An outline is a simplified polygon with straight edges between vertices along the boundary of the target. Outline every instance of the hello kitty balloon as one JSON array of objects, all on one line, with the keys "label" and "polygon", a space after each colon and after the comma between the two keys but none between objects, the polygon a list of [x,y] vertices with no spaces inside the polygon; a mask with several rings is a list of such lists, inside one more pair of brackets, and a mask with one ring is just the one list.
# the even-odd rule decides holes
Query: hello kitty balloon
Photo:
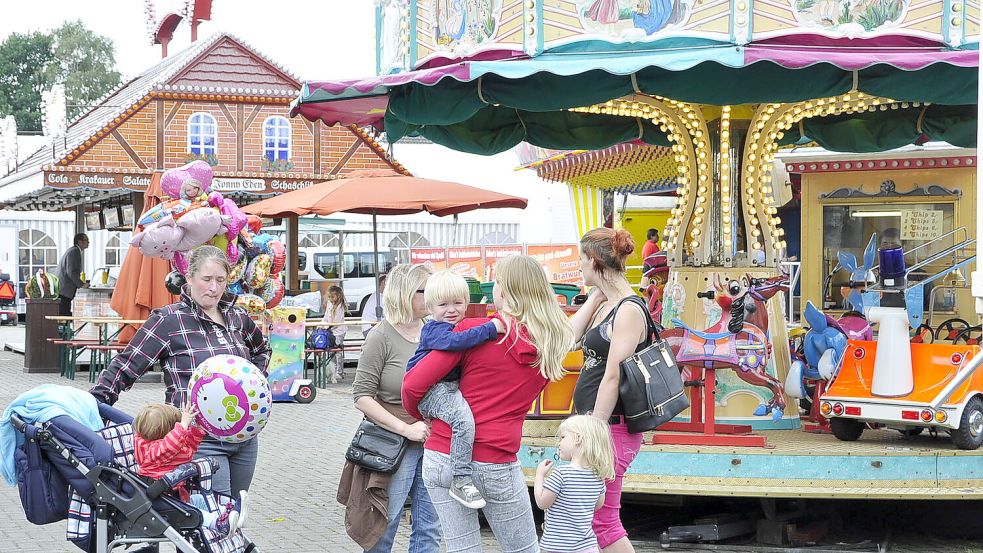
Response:
[{"label": "hello kitty balloon", "polygon": [[240,443],[255,437],[267,424],[272,404],[272,395],[267,379],[257,367],[247,360],[233,355],[217,355],[199,364],[191,376],[189,383],[190,399],[198,409],[196,421],[207,433],[218,440],[230,443]]}]

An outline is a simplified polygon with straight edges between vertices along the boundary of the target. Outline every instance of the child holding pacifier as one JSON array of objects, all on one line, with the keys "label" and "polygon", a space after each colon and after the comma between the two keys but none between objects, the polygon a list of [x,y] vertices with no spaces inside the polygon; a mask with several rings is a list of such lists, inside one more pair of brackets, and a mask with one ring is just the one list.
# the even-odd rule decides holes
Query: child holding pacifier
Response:
[{"label": "child holding pacifier", "polygon": [[575,415],[564,420],[559,429],[558,457],[570,464],[556,465],[550,460],[543,460],[537,468],[534,483],[534,494],[537,505],[547,513],[540,546],[543,553],[595,553],[599,551],[597,539],[592,526],[595,511],[602,507],[606,490],[605,481],[615,479],[613,447],[607,423],[591,416]]},{"label": "child holding pacifier", "polygon": [[[138,413],[134,422],[134,451],[139,475],[155,478],[161,478],[176,468],[192,460],[206,432],[194,424],[195,409],[189,401],[181,411],[169,404],[148,404]],[[200,493],[189,493],[183,483],[175,489],[182,500],[201,510],[204,526],[231,536],[237,529],[243,527],[246,517],[247,491],[241,491],[238,508],[230,502],[220,516],[208,511],[205,499]]]}]

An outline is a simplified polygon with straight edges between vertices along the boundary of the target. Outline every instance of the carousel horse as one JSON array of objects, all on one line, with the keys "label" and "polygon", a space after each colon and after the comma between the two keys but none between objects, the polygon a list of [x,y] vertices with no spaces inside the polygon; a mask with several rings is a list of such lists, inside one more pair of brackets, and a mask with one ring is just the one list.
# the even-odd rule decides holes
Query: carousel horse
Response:
[{"label": "carousel horse", "polygon": [[719,369],[724,368],[734,369],[739,378],[750,385],[768,388],[773,397],[754,411],[755,416],[771,415],[776,422],[782,417],[786,404],[781,381],[766,372],[771,353],[766,302],[778,292],[788,290],[788,275],[767,278],[753,278],[747,275],[740,281],[732,280],[725,284],[721,282],[718,274],[714,279],[715,291],[699,293],[698,297],[715,300],[722,310],[721,319],[705,331],[695,330],[674,319],[675,328],[663,331],[660,336],[671,348],[677,362],[686,367]]}]

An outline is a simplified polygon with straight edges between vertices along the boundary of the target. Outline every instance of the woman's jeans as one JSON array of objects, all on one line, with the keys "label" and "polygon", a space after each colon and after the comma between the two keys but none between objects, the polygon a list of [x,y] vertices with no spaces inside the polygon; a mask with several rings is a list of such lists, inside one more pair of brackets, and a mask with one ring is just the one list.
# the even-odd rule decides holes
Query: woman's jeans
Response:
[{"label": "woman's jeans", "polygon": [[408,553],[437,553],[440,547],[440,523],[422,477],[423,451],[422,443],[411,443],[390,483],[388,491],[388,525],[384,535],[367,553],[390,553],[407,498],[411,497],[411,507],[412,525]]},{"label": "woman's jeans", "polygon": [[[472,480],[487,502],[482,510],[500,546],[498,550],[504,553],[539,553],[539,547],[529,496],[524,477],[518,462],[500,464],[473,462]],[[453,463],[449,455],[429,450],[424,453],[423,470],[424,478],[435,508],[439,515],[448,553],[482,552],[478,511],[464,506],[450,497],[449,490],[453,477]]]},{"label": "woman's jeans", "polygon": [[207,457],[214,459],[220,467],[212,476],[212,487],[213,491],[232,496],[237,499],[241,490],[248,490],[254,474],[258,451],[258,438],[254,438],[241,443],[231,443],[221,442],[207,435],[201,443],[195,455],[196,459]]}]

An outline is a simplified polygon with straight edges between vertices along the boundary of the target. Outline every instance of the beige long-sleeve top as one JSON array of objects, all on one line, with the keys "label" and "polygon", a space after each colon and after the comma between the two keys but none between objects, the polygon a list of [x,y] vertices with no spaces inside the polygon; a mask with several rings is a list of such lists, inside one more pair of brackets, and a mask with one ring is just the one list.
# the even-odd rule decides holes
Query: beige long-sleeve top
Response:
[{"label": "beige long-sleeve top", "polygon": [[401,389],[407,363],[416,350],[419,343],[407,341],[388,321],[383,321],[374,329],[367,336],[360,355],[353,385],[353,399],[357,400],[362,397],[371,397],[387,403],[401,405]]}]

